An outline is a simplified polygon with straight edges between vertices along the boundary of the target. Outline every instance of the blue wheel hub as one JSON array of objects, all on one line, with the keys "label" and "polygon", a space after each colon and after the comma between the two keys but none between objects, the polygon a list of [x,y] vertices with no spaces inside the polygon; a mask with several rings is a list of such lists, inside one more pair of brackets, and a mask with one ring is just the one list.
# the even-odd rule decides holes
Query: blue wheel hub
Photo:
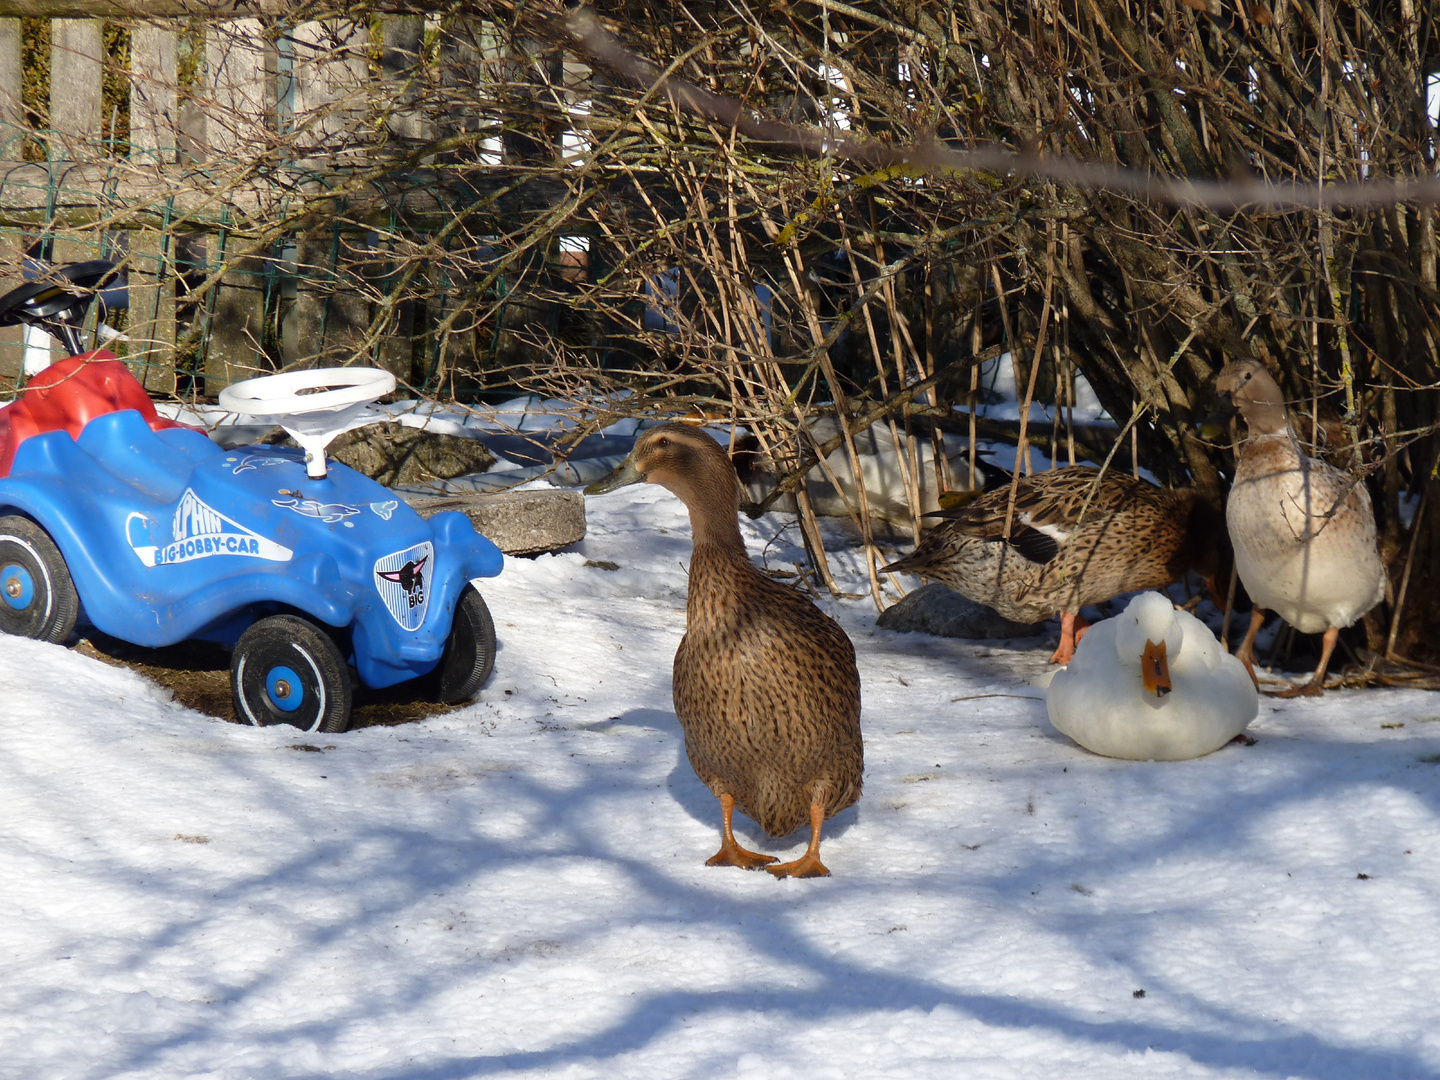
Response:
[{"label": "blue wheel hub", "polygon": [[24,610],[30,606],[35,596],[35,588],[32,576],[27,568],[17,563],[12,563],[0,568],[0,596],[11,609]]},{"label": "blue wheel hub", "polygon": [[266,676],[266,690],[269,701],[276,708],[285,712],[294,712],[303,704],[305,697],[304,688],[296,671],[288,666],[278,665],[269,670]]}]

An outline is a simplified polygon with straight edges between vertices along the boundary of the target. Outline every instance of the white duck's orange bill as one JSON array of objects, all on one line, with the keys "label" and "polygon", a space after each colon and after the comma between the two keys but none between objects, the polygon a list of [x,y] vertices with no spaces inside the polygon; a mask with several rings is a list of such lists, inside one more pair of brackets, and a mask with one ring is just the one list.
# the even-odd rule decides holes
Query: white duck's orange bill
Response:
[{"label": "white duck's orange bill", "polygon": [[1173,689],[1168,666],[1167,647],[1163,640],[1157,644],[1147,639],[1141,662],[1143,687],[1146,691],[1160,697],[1168,693]]}]

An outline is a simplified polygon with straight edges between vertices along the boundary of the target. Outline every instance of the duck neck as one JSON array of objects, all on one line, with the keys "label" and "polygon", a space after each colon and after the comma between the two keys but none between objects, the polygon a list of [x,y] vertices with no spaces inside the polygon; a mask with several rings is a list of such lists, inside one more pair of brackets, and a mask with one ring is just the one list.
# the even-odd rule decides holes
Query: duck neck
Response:
[{"label": "duck neck", "polygon": [[741,601],[737,586],[754,570],[744,546],[736,515],[734,487],[728,501],[723,494],[723,488],[717,485],[704,489],[704,495],[682,495],[691,516],[693,544],[687,593],[687,633],[702,634],[716,632],[728,625],[735,605]]},{"label": "duck neck", "polygon": [[733,484],[724,491],[718,486],[692,492],[685,499],[691,520],[693,543],[696,555],[703,553],[732,555],[749,562],[738,524],[736,491]]},{"label": "duck neck", "polygon": [[1297,442],[1287,426],[1277,431],[1261,431],[1250,428],[1239,448],[1239,456],[1243,459],[1247,457],[1280,454],[1292,454],[1298,457],[1303,456]]},{"label": "duck neck", "polygon": [[1247,402],[1241,406],[1241,413],[1246,424],[1250,437],[1271,436],[1287,436],[1289,431],[1287,414],[1284,404],[1279,401],[1261,399]]}]

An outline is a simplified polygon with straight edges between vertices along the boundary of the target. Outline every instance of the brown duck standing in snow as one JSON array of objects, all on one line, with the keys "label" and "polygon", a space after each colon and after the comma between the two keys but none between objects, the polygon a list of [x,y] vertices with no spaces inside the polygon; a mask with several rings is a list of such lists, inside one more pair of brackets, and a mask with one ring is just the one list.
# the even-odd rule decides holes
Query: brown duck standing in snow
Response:
[{"label": "brown duck standing in snow", "polygon": [[[689,573],[686,632],[673,661],[673,697],[690,764],[722,805],[722,846],[707,865],[765,869],[777,876],[816,877],[830,874],[818,856],[823,821],[856,802],[861,792],[863,750],[860,723],[860,683],[852,645],[844,631],[800,593],[765,576],[750,561],[736,520],[740,483],[722,447],[701,430],[673,422],[646,431],[625,461],[610,475],[588,486],[586,494],[599,494],[630,483],[649,482],[665,487],[687,504],[692,524],[693,552]],[[811,830],[808,850],[787,864],[739,846],[732,831],[732,815],[737,806],[773,837],[785,836],[808,821]]]}]

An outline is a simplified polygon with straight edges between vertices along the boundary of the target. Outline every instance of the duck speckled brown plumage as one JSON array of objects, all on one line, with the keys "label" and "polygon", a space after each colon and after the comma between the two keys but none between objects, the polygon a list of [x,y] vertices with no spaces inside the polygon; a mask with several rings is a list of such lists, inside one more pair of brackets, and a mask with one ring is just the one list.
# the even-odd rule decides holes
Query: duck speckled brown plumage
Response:
[{"label": "duck speckled brown plumage", "polygon": [[[671,423],[646,431],[617,471],[586,489],[591,495],[641,481],[662,485],[684,501],[692,521],[693,553],[689,574],[686,633],[674,658],[673,698],[691,767],[722,803],[722,847],[708,864],[767,869],[777,876],[827,876],[819,851],[822,821],[856,802],[861,792],[863,749],[860,725],[860,685],[853,647],[844,631],[800,593],[765,576],[749,560],[737,522],[738,480],[729,459],[711,437],[691,426]],[[784,836],[808,821],[811,831],[809,848],[798,860],[774,866],[775,858],[746,850],[734,838],[731,818],[736,806],[759,823],[770,836]]]},{"label": "duck speckled brown plumage", "polygon": [[1320,661],[1310,681],[1277,696],[1321,694],[1325,673],[1341,627],[1349,626],[1385,597],[1385,571],[1379,559],[1372,503],[1364,484],[1303,451],[1290,430],[1282,392],[1262,364],[1249,358],[1228,362],[1216,377],[1216,390],[1238,408],[1247,426],[1226,511],[1227,524],[1234,547],[1237,572],[1255,604],[1246,637],[1236,654],[1254,676],[1253,642],[1268,608],[1303,633],[1324,632]]},{"label": "duck speckled brown plumage", "polygon": [[1033,622],[1060,614],[1063,634],[1051,661],[1066,665],[1073,656],[1077,630],[1082,634],[1086,624],[1078,616],[1079,609],[1129,591],[1165,588],[1192,568],[1213,582],[1225,556],[1224,524],[1219,511],[1191,490],[1165,490],[1130,476],[1083,466],[1071,466],[1028,476],[1018,482],[1009,542],[1004,541],[1009,485],[985,493],[968,503],[939,515],[947,519],[924,535],[913,553],[883,568],[887,572],[909,572],[932,578],[1018,622]]}]

